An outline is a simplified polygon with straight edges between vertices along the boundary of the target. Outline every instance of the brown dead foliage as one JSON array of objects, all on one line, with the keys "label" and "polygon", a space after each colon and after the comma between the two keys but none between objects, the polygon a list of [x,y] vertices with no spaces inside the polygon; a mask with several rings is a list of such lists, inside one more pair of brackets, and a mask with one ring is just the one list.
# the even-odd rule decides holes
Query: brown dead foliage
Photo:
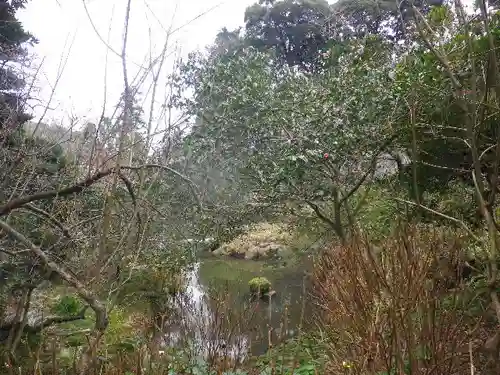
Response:
[{"label": "brown dead foliage", "polygon": [[461,279],[461,273],[464,256],[464,237],[455,231],[412,226],[400,228],[394,235],[375,246],[360,235],[354,238],[348,246],[335,246],[324,252],[316,264],[314,279],[314,300],[319,312],[320,325],[330,342],[328,374],[471,374],[471,364],[485,369],[485,359],[481,349],[487,327],[491,325],[488,318],[488,306],[481,306],[481,296],[470,285],[472,281]]}]

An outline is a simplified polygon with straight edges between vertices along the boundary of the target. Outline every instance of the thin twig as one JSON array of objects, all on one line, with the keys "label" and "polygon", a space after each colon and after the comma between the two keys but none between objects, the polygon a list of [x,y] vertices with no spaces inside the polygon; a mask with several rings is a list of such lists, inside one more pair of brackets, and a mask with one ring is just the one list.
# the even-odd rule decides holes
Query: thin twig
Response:
[{"label": "thin twig", "polygon": [[482,240],[473,233],[473,232],[463,221],[435,210],[420,204],[420,205],[414,202],[406,200],[399,198],[393,198],[397,201],[414,206],[420,207],[421,208],[436,215],[447,219],[458,224],[463,227],[472,238],[479,243],[482,243]]}]

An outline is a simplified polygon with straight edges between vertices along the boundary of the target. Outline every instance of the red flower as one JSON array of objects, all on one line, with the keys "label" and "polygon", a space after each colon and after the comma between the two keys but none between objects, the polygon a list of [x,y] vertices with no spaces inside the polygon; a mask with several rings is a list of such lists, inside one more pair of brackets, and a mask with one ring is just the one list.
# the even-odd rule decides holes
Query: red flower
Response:
[{"label": "red flower", "polygon": [[328,153],[324,153],[323,157],[325,160],[328,159],[329,155]]}]

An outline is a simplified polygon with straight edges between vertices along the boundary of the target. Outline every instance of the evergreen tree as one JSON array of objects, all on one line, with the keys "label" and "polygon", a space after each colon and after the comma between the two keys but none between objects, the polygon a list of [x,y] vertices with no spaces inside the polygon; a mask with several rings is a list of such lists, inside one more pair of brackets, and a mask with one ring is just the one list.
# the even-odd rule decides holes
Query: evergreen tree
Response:
[{"label": "evergreen tree", "polygon": [[23,28],[23,26],[16,16],[17,11],[24,8],[28,0],[0,0],[0,129],[16,129],[26,121],[32,117],[24,112],[25,97],[23,90],[26,85],[25,80],[18,68],[19,62],[20,64],[27,54],[26,45],[31,44],[37,43],[37,39]]}]

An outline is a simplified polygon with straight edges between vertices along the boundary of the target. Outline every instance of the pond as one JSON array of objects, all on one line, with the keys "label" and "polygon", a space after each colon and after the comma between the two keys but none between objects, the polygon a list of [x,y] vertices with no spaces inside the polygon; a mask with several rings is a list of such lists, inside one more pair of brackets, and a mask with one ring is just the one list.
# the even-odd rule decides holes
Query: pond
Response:
[{"label": "pond", "polygon": [[[305,255],[293,260],[283,261],[258,261],[216,256],[204,254],[189,275],[187,292],[178,303],[180,314],[172,319],[176,324],[168,326],[168,332],[165,337],[165,345],[172,345],[188,338],[193,345],[207,356],[222,352],[241,359],[247,355],[260,355],[265,353],[271,345],[275,345],[281,340],[295,336],[298,332],[300,327],[307,328],[304,318],[310,315],[310,305],[307,301],[307,273],[312,262],[310,256]],[[248,283],[253,277],[264,276],[271,282],[272,288],[276,293],[269,301],[251,298]]]}]

